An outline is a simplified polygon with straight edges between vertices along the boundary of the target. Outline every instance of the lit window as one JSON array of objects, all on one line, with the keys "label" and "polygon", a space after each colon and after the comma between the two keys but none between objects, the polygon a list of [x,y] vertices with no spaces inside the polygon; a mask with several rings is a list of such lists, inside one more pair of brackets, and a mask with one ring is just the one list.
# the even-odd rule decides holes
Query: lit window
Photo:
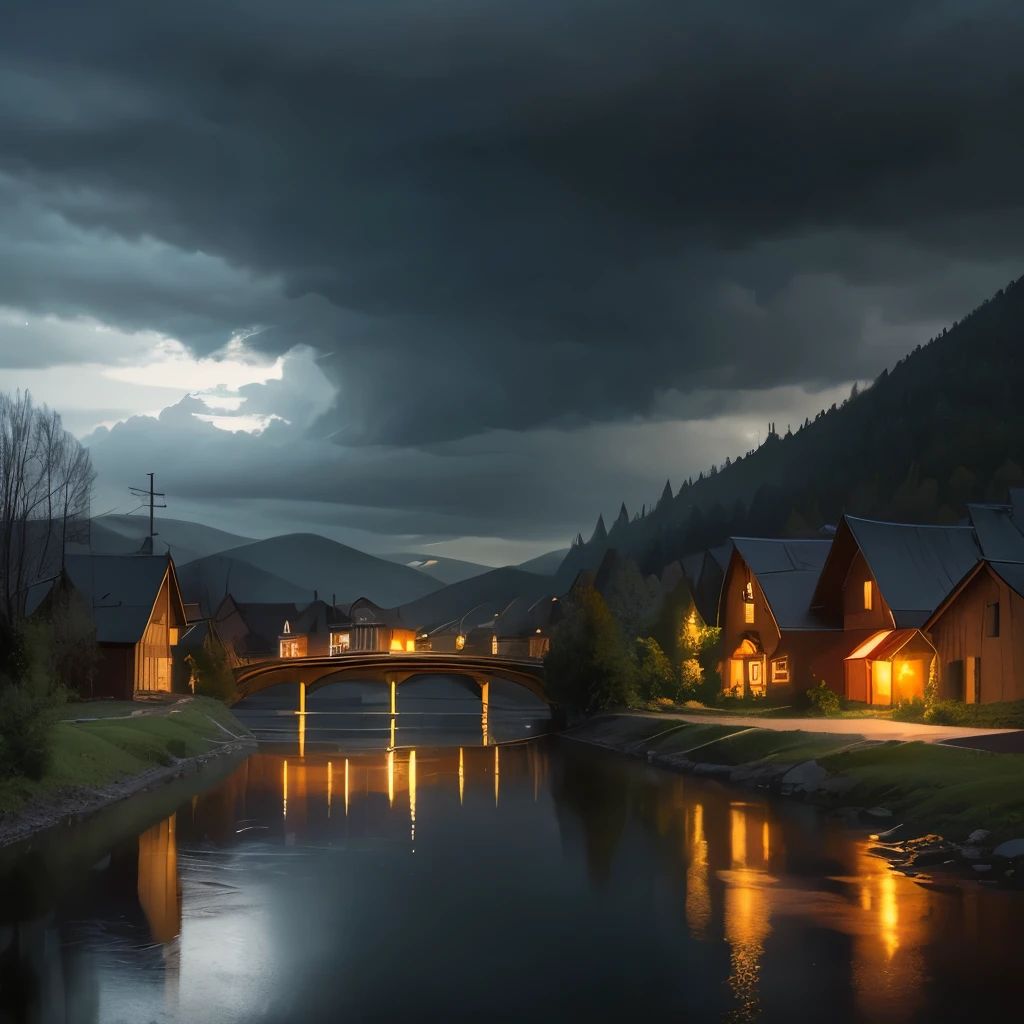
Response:
[{"label": "lit window", "polygon": [[744,604],[744,618],[745,624],[754,624],[755,620],[754,609],[754,605],[752,601],[746,601]]},{"label": "lit window", "polygon": [[748,581],[745,585],[743,596],[744,601],[753,602],[753,595],[752,582]]},{"label": "lit window", "polygon": [[995,602],[986,606],[986,615],[985,619],[986,627],[986,636],[992,638],[1000,636],[1000,626],[999,603]]},{"label": "lit window", "polygon": [[456,637],[455,641],[455,645],[456,649],[460,651],[464,649],[466,642],[466,637],[460,634]]},{"label": "lit window", "polygon": [[790,682],[788,663],[788,657],[773,659],[771,663],[771,682],[774,684],[782,684]]},{"label": "lit window", "polygon": [[351,647],[350,633],[346,632],[332,632],[330,635],[330,655],[333,656],[345,653],[349,651]]},{"label": "lit window", "polygon": [[873,607],[873,584],[871,580],[866,580],[863,585],[863,604],[864,610],[870,611]]},{"label": "lit window", "polygon": [[291,632],[290,622],[287,619],[284,623],[283,632],[285,635]]},{"label": "lit window", "polygon": [[307,637],[303,637],[295,639],[280,640],[280,658],[294,658],[305,657],[307,653]]},{"label": "lit window", "polygon": [[179,640],[179,629],[176,627],[169,627],[169,645],[174,646],[178,644]]},{"label": "lit window", "polygon": [[498,655],[498,639],[496,635],[492,633],[491,647],[491,651],[492,655]]}]

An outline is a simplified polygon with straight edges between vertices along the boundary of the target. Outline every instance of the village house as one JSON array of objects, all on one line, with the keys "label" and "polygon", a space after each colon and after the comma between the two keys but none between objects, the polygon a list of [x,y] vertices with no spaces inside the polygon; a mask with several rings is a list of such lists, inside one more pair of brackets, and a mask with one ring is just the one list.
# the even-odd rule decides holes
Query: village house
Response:
[{"label": "village house", "polygon": [[532,602],[516,597],[499,615],[494,624],[492,654],[499,656],[521,658],[542,658],[549,649],[553,630],[561,617],[561,602],[550,594]]},{"label": "village house", "polygon": [[972,505],[967,509],[984,559],[971,568],[931,614],[924,627],[938,655],[938,697],[976,703],[1024,699],[1024,527],[1024,492],[1014,491],[1010,505]]},{"label": "village house", "polygon": [[885,705],[924,696],[927,684],[938,674],[935,650],[924,629],[932,613],[982,557],[973,526],[927,526],[873,521],[843,516],[810,602],[812,612],[829,627],[843,629],[842,674],[836,679],[834,658],[826,664],[819,658],[811,670],[851,700]]},{"label": "village house", "polygon": [[26,609],[28,614],[45,614],[61,597],[78,602],[94,624],[100,656],[89,696],[101,696],[130,701],[136,696],[172,691],[172,650],[187,622],[173,561],[169,556],[133,555],[67,555],[62,572],[55,578],[30,588]]},{"label": "village house", "polygon": [[1024,700],[1024,565],[1020,562],[999,562],[986,560],[978,563],[936,609],[925,625],[938,657],[940,675],[938,693],[939,698],[975,703]]},{"label": "village house", "polygon": [[810,663],[836,645],[841,626],[828,625],[810,610],[810,601],[832,542],[828,540],[791,540],[733,537],[717,613],[725,659],[720,669],[724,691],[743,696],[762,696],[811,686]]}]

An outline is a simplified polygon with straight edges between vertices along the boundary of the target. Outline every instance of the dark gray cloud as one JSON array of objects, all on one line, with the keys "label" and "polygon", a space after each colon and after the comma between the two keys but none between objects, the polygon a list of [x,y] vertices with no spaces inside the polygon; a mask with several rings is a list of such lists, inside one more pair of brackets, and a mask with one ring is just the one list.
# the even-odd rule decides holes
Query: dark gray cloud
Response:
[{"label": "dark gray cloud", "polygon": [[[0,267],[21,266],[0,288],[0,303],[43,311],[85,311],[123,326],[164,330],[207,352],[250,323],[267,327],[250,343],[278,353],[302,342],[335,354],[321,363],[340,393],[316,429],[346,443],[430,443],[499,430],[602,422],[672,406],[681,415],[692,392],[808,382],[823,386],[870,375],[1018,274],[1024,264],[1024,135],[1015,129],[1024,105],[1024,7],[1016,0],[806,2],[746,0],[533,0],[519,4],[458,0],[241,2],[184,0],[173,5],[40,2],[6,13],[0,43],[1,218],[18,226],[24,246],[0,246]],[[86,264],[67,241],[75,231],[96,243]],[[52,251],[53,274],[25,257]]]}]

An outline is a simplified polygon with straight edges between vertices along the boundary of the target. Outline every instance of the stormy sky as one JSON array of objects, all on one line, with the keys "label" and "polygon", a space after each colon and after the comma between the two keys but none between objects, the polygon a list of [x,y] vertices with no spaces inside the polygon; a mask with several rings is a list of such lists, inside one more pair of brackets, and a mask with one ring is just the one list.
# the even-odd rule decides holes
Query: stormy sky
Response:
[{"label": "stormy sky", "polygon": [[310,528],[375,551],[428,550],[502,564],[564,545],[603,512],[656,499],[662,487],[755,446],[768,421],[795,423],[841,397],[1024,272],[1024,6],[1017,0],[840,0],[831,4],[753,0],[184,0],[162,5],[36,1],[7,5],[0,34],[0,388],[27,387],[90,443],[99,477],[94,509],[127,508],[125,488],[153,470],[174,514],[256,536]]}]

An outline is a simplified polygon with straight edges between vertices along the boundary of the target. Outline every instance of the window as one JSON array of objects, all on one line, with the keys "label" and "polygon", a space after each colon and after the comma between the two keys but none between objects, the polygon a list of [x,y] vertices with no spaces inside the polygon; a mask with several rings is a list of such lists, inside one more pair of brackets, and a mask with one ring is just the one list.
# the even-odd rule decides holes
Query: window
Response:
[{"label": "window", "polygon": [[330,637],[330,655],[333,656],[342,654],[348,652],[351,647],[351,642],[350,633],[346,632],[331,632]]},{"label": "window", "polygon": [[771,682],[774,684],[785,684],[790,682],[788,663],[788,657],[785,657],[771,660]]},{"label": "window", "polygon": [[873,584],[871,580],[866,580],[863,585],[863,606],[864,610],[869,611],[873,609]]},{"label": "window", "polygon": [[291,631],[290,622],[287,620],[285,620],[284,625],[282,632],[285,634],[289,634]]},{"label": "window", "polygon": [[745,624],[753,624],[755,620],[754,609],[754,605],[751,600],[748,602],[744,602],[744,618]]},{"label": "window", "polygon": [[745,585],[743,596],[744,601],[751,602],[753,601],[753,597],[752,582],[748,581]]},{"label": "window", "polygon": [[169,627],[169,645],[174,646],[178,644],[179,640],[179,629],[176,627]]},{"label": "window", "polygon": [[307,637],[302,637],[295,639],[282,639],[280,642],[280,658],[294,658],[305,657],[307,653]]},{"label": "window", "polygon": [[985,626],[985,633],[986,637],[999,637],[1000,629],[999,602],[986,605]]},{"label": "window", "polygon": [[455,643],[456,650],[460,651],[465,648],[466,640],[466,636],[459,634],[461,635],[456,636]]},{"label": "window", "polygon": [[492,634],[491,643],[491,654],[495,657],[498,653],[498,639],[496,634]]}]

